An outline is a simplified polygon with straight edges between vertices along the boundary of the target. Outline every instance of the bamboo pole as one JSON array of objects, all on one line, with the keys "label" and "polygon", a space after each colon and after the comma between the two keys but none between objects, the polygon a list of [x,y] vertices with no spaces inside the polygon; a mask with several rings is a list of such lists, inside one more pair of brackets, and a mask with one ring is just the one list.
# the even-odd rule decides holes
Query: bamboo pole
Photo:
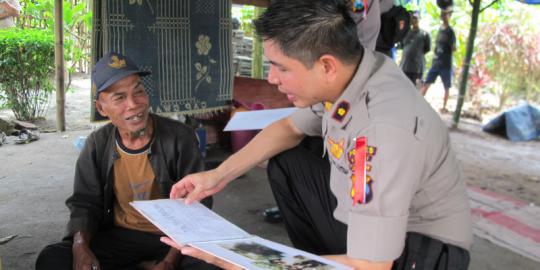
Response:
[{"label": "bamboo pole", "polygon": [[459,88],[459,94],[455,110],[453,115],[452,128],[457,128],[458,126],[466,92],[469,75],[469,70],[472,57],[474,49],[474,43],[476,36],[478,24],[479,16],[481,12],[480,5],[481,7],[481,0],[472,0],[473,9],[471,15],[471,24],[467,43],[465,59],[464,58],[461,74]]},{"label": "bamboo pole", "polygon": [[64,62],[63,39],[63,0],[55,0],[55,66],[56,74],[55,78],[56,84],[56,126],[58,131],[65,131],[65,104],[64,81]]},{"label": "bamboo pole", "polygon": [[[253,48],[252,59],[252,77],[255,78],[260,79],[264,79],[263,58],[263,44],[262,39],[258,35],[254,35],[253,39],[252,50]],[[254,18],[257,18],[263,13],[264,9],[259,7],[255,7],[254,16]]]}]

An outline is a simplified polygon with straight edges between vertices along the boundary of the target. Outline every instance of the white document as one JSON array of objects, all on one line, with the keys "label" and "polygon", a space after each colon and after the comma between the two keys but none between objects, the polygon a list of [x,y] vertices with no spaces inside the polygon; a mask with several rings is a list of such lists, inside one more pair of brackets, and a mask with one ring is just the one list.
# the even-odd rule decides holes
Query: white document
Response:
[{"label": "white document", "polygon": [[163,232],[177,243],[181,245],[189,245],[221,258],[246,269],[262,270],[271,269],[283,269],[338,270],[351,268],[309,253],[289,247],[249,234],[199,203],[194,203],[186,206],[183,200],[161,199],[159,200],[135,201],[130,204]]},{"label": "white document", "polygon": [[131,205],[161,230],[177,243],[186,244],[190,244],[194,242],[201,242],[228,239],[233,239],[244,238],[250,236],[249,234],[199,203],[194,203],[190,205],[186,205],[183,200],[161,199],[159,200],[133,201]]},{"label": "white document", "polygon": [[259,110],[240,112],[236,112],[227,124],[223,131],[251,130],[255,130],[262,129],[276,121],[280,120],[288,116],[294,112],[298,108],[294,107],[289,108],[273,109],[263,110]]}]

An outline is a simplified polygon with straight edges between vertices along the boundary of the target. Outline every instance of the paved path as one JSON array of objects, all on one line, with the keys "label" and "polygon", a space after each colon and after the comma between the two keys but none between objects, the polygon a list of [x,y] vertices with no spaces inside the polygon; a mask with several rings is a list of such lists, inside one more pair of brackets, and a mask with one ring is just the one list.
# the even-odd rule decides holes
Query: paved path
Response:
[{"label": "paved path", "polygon": [[500,246],[505,247],[519,254],[540,262],[540,208],[536,206],[510,197],[473,187],[469,187],[468,191],[472,210],[474,225],[474,234],[479,237],[486,239]]}]

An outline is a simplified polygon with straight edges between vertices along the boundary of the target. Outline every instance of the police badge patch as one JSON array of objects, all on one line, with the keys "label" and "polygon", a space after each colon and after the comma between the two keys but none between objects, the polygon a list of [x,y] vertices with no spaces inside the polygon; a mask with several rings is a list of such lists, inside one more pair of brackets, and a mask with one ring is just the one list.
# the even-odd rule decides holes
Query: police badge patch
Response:
[{"label": "police badge patch", "polygon": [[351,171],[351,188],[350,195],[353,200],[353,205],[367,203],[372,200],[373,194],[372,186],[373,180],[366,172],[371,172],[373,166],[369,163],[376,153],[376,147],[367,145],[367,138],[362,136],[356,138],[356,144],[354,149],[350,150],[347,154],[347,158],[349,162],[349,167]]}]

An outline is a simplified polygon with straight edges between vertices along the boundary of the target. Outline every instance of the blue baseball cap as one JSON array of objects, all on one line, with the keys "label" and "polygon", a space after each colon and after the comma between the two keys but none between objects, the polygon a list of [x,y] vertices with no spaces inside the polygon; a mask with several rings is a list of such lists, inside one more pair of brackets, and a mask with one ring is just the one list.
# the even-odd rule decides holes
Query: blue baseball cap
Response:
[{"label": "blue baseball cap", "polygon": [[111,52],[102,57],[95,65],[93,69],[91,78],[92,82],[92,95],[97,99],[100,93],[116,82],[130,75],[135,74],[142,76],[150,75],[152,72],[140,70],[136,64],[129,58],[119,53]]}]

